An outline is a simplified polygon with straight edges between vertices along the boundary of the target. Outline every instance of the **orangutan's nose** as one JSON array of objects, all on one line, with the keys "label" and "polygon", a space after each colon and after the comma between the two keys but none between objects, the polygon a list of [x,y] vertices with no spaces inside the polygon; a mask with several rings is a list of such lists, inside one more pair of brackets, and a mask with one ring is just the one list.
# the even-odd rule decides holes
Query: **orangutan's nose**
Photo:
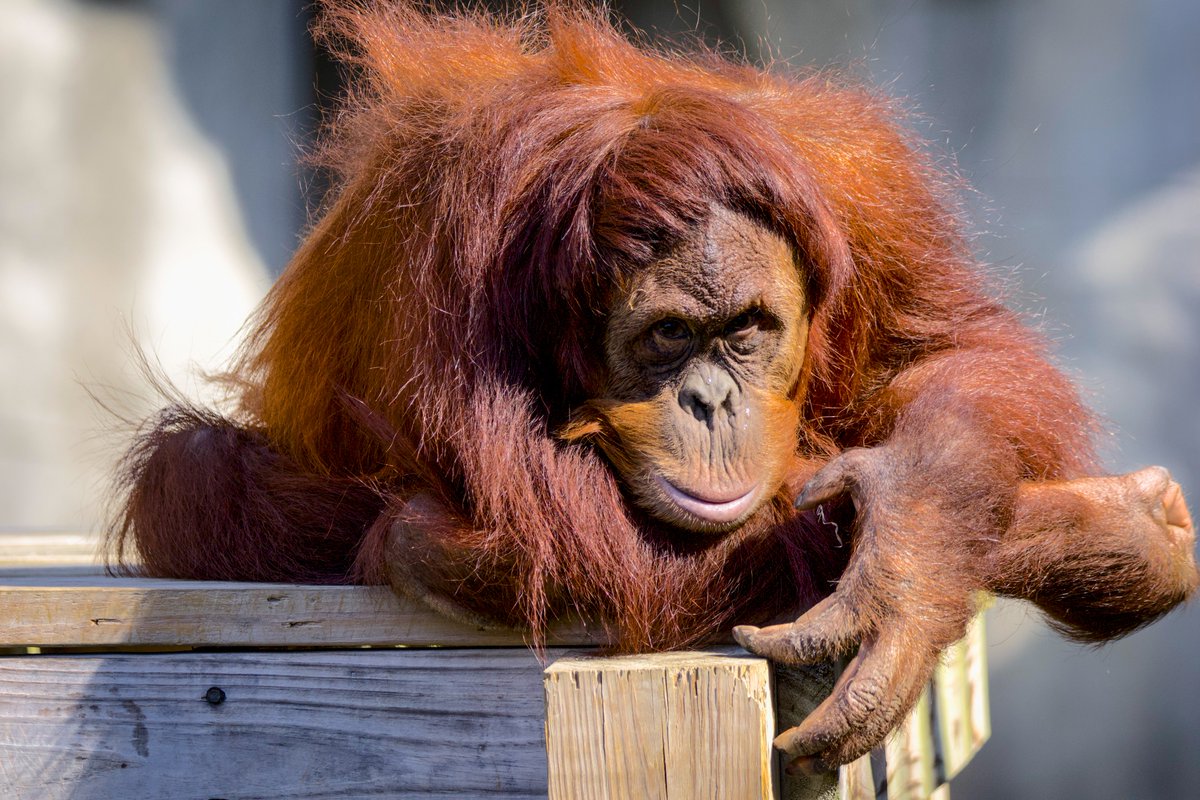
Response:
[{"label": "orangutan's nose", "polygon": [[715,416],[723,411],[732,417],[737,406],[738,385],[726,370],[707,364],[698,367],[691,372],[681,386],[678,397],[679,406],[712,429]]}]

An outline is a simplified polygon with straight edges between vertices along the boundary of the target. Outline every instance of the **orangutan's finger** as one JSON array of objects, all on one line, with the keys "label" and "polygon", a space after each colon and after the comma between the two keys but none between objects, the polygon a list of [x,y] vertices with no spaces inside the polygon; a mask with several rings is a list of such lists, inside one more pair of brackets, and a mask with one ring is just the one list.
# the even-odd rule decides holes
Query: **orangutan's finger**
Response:
[{"label": "orangutan's finger", "polygon": [[851,650],[862,634],[855,614],[845,605],[843,597],[835,593],[818,603],[795,622],[759,628],[752,626],[738,626],[733,629],[734,639],[747,650],[775,662],[791,665],[810,664],[831,660]]},{"label": "orangutan's finger", "polygon": [[794,504],[798,510],[809,510],[822,503],[836,498],[847,492],[853,492],[858,483],[859,474],[871,457],[871,450],[867,448],[851,448],[834,457],[811,478],[802,488]]},{"label": "orangutan's finger", "polygon": [[936,661],[936,653],[920,648],[916,656],[907,638],[896,628],[864,641],[858,653],[836,684],[831,694],[800,725],[782,733],[775,739],[775,746],[792,757],[789,769],[817,772],[852,761],[880,744],[903,720],[931,675]]}]

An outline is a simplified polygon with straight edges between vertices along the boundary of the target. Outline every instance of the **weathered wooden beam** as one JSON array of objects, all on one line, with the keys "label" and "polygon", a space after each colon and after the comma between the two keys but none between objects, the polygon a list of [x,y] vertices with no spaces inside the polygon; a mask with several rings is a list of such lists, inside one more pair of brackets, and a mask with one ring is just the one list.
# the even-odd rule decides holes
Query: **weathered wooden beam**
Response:
[{"label": "weathered wooden beam", "polygon": [[[163,796],[258,797],[459,796],[587,798],[622,797],[774,797],[778,762],[770,743],[777,730],[795,723],[832,683],[833,669],[814,667],[803,680],[781,670],[773,683],[767,663],[729,649],[719,653],[675,653],[623,658],[564,657],[545,670],[525,648],[103,654],[68,656],[14,656],[0,659],[0,797],[57,797]],[[886,749],[843,768],[840,783],[778,781],[785,800],[871,800],[886,774],[889,800],[925,800],[947,776],[937,760],[949,751],[934,716],[961,720],[950,729],[977,731],[976,706],[933,708],[937,692],[926,696]],[[974,662],[968,651],[981,644],[982,632],[975,628],[964,653],[969,685]],[[958,674],[961,664],[953,652],[943,670]],[[976,688],[946,696],[979,698]],[[425,775],[441,776],[437,787]]]},{"label": "weathered wooden beam", "polygon": [[546,722],[550,800],[604,800],[608,798],[644,798],[648,800],[683,800],[688,797],[736,800],[775,798],[776,760],[770,744],[776,733],[770,673],[766,660],[739,655],[731,648],[725,653],[680,653],[614,658],[570,658],[557,661],[545,671]]},{"label": "weathered wooden beam", "polygon": [[539,798],[546,796],[546,762],[543,734],[542,667],[527,649],[485,650],[415,650],[248,653],[183,653],[10,657],[0,660],[0,797],[30,800],[110,800],[114,798]]},{"label": "weathered wooden beam", "polygon": [[[384,587],[201,582],[91,576],[74,578],[0,578],[0,647],[160,647],[395,646],[525,646],[523,632],[500,628],[486,629],[451,621],[416,601],[400,598]],[[603,640],[602,633],[576,624],[563,624],[552,629],[548,644],[587,645]]]},{"label": "weathered wooden beam", "polygon": [[[771,739],[774,727],[767,662],[748,656],[676,653],[621,659],[590,659],[576,654],[545,671],[527,649],[461,650],[180,653],[8,657],[0,662],[0,796],[17,798],[204,797],[239,798],[426,797],[566,797],[773,798]],[[608,782],[597,782],[588,765],[611,768]],[[568,751],[596,732],[592,752]]]},{"label": "weathered wooden beam", "polygon": [[[45,531],[34,532],[0,531],[0,647],[128,648],[141,647],[414,646],[524,646],[527,640],[521,631],[480,628],[451,621],[417,602],[401,598],[381,587],[208,582],[108,577],[99,562],[100,538],[92,533]],[[554,627],[547,641],[549,645],[584,646],[603,641],[603,632],[570,622]]]}]

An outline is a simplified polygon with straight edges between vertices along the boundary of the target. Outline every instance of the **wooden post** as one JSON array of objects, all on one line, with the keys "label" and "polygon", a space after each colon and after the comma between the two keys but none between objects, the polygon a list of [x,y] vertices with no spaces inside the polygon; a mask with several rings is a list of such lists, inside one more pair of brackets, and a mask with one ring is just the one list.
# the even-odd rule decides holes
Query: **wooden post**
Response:
[{"label": "wooden post", "polygon": [[986,676],[984,618],[980,615],[974,620],[966,637],[948,649],[935,676],[934,689],[936,697],[938,726],[944,764],[944,780],[949,781],[961,770],[990,735]]},{"label": "wooden post", "polygon": [[550,800],[604,800],[608,798],[644,798],[648,800],[683,800],[689,798],[744,800],[775,798],[775,758],[770,745],[776,732],[768,663],[762,659],[736,655],[733,647],[722,653],[674,653],[616,658],[567,658],[548,667],[545,677],[549,789]]}]

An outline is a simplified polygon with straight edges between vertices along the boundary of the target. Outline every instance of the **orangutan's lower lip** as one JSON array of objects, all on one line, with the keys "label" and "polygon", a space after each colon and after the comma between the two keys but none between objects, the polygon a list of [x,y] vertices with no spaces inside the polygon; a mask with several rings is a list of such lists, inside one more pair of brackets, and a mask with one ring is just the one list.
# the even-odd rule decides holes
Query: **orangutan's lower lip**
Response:
[{"label": "orangutan's lower lip", "polygon": [[657,474],[654,479],[672,501],[686,511],[706,521],[721,523],[731,522],[742,516],[752,505],[758,486],[754,486],[742,495],[726,500],[713,501],[695,496],[678,488]]}]

